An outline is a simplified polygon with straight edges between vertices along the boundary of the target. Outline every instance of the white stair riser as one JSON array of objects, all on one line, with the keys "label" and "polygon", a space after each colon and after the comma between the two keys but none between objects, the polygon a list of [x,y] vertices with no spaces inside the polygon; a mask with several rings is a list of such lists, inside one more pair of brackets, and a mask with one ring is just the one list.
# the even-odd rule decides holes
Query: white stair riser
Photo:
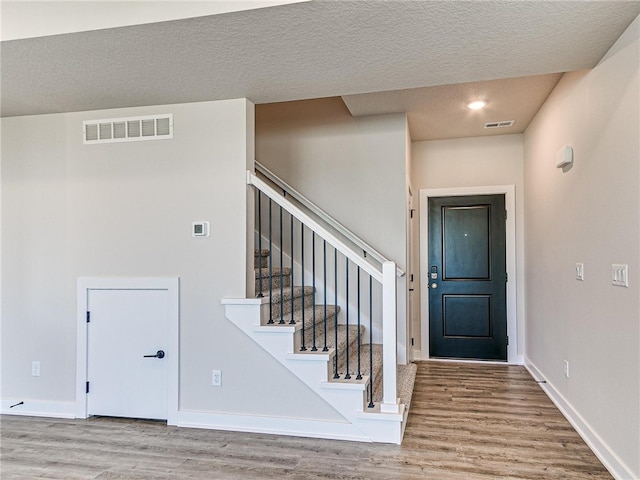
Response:
[{"label": "white stair riser", "polygon": [[328,367],[328,361],[319,359],[317,360],[298,360],[287,358],[286,367],[297,376],[305,381],[309,385],[314,385],[326,380],[329,374]]},{"label": "white stair riser", "polygon": [[[261,332],[252,331],[251,337],[255,340],[266,350],[273,356],[284,356],[295,352],[293,339],[291,334],[277,331],[269,332]],[[275,329],[280,327],[269,327]]]},{"label": "white stair riser", "polygon": [[363,394],[364,388],[359,391],[337,389],[333,389],[329,387],[325,387],[322,391],[323,398],[332,405],[341,405],[340,409],[343,409],[347,411],[360,412],[364,412],[366,405],[366,399]]}]

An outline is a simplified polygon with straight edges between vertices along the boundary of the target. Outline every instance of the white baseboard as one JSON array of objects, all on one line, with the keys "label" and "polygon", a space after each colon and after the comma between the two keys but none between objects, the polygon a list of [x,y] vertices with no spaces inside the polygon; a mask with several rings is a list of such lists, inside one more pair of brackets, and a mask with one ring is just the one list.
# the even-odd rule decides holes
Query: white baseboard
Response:
[{"label": "white baseboard", "polygon": [[326,421],[294,418],[236,414],[209,412],[179,410],[177,426],[184,427],[197,428],[281,435],[367,442],[371,441],[350,423],[346,422]]},{"label": "white baseboard", "polygon": [[525,367],[555,405],[570,423],[581,437],[615,479],[620,480],[639,480],[628,467],[611,449],[593,429],[589,424],[573,407],[553,385],[547,381],[543,375],[531,361],[525,357],[524,367]]},{"label": "white baseboard", "polygon": [[9,398],[0,400],[0,413],[8,415],[16,415],[42,417],[63,418],[75,418],[75,401],[70,402],[54,401],[48,401],[28,399]]}]

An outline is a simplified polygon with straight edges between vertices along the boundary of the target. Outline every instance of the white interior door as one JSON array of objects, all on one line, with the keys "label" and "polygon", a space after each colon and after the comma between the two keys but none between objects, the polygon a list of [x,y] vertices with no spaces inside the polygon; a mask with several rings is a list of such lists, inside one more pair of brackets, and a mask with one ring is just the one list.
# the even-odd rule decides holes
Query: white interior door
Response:
[{"label": "white interior door", "polygon": [[[87,414],[94,415],[156,419],[167,419],[168,405],[168,357],[178,353],[170,351],[168,340],[170,313],[168,291],[149,289],[90,289],[87,300],[90,315],[87,327],[87,379],[89,386],[87,397]],[[163,351],[164,355],[153,356],[159,351]]]}]

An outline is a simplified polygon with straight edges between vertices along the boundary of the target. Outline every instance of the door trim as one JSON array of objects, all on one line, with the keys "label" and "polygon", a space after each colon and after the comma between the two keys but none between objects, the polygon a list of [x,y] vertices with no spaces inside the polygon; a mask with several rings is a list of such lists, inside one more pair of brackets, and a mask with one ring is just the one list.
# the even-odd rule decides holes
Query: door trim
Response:
[{"label": "door trim", "polygon": [[505,194],[505,207],[508,213],[506,221],[506,264],[508,277],[507,288],[507,334],[509,338],[509,343],[507,347],[507,364],[520,364],[517,351],[518,342],[517,321],[517,307],[516,242],[516,228],[515,185],[501,185],[495,186],[461,187],[452,188],[420,189],[420,285],[421,333],[421,351],[420,355],[423,360],[430,360],[429,343],[429,294],[426,284],[428,273],[428,237],[425,233],[428,226],[428,203],[430,197]]},{"label": "door trim", "polygon": [[88,346],[87,337],[88,333],[86,315],[90,290],[166,290],[168,294],[168,350],[176,354],[167,355],[167,394],[167,425],[177,425],[179,389],[179,279],[171,277],[128,278],[106,277],[78,277],[77,282],[77,341],[76,390],[76,418],[87,418],[87,397],[86,390],[88,355]]}]

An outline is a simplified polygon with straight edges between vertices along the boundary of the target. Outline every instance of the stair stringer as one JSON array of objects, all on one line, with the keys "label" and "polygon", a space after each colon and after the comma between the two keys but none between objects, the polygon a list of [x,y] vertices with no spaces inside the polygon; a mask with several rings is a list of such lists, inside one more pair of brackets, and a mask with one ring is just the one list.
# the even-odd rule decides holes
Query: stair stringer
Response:
[{"label": "stair stringer", "polygon": [[406,418],[404,405],[400,405],[400,410],[398,414],[380,413],[377,408],[370,412],[365,406],[365,390],[370,379],[366,377],[358,381],[330,381],[330,366],[334,351],[297,353],[297,333],[300,327],[289,325],[265,325],[268,314],[268,297],[249,299],[222,299],[222,303],[225,307],[225,315],[229,320],[290,371],[340,414],[353,428],[353,434],[349,439],[358,441],[401,444]]}]

